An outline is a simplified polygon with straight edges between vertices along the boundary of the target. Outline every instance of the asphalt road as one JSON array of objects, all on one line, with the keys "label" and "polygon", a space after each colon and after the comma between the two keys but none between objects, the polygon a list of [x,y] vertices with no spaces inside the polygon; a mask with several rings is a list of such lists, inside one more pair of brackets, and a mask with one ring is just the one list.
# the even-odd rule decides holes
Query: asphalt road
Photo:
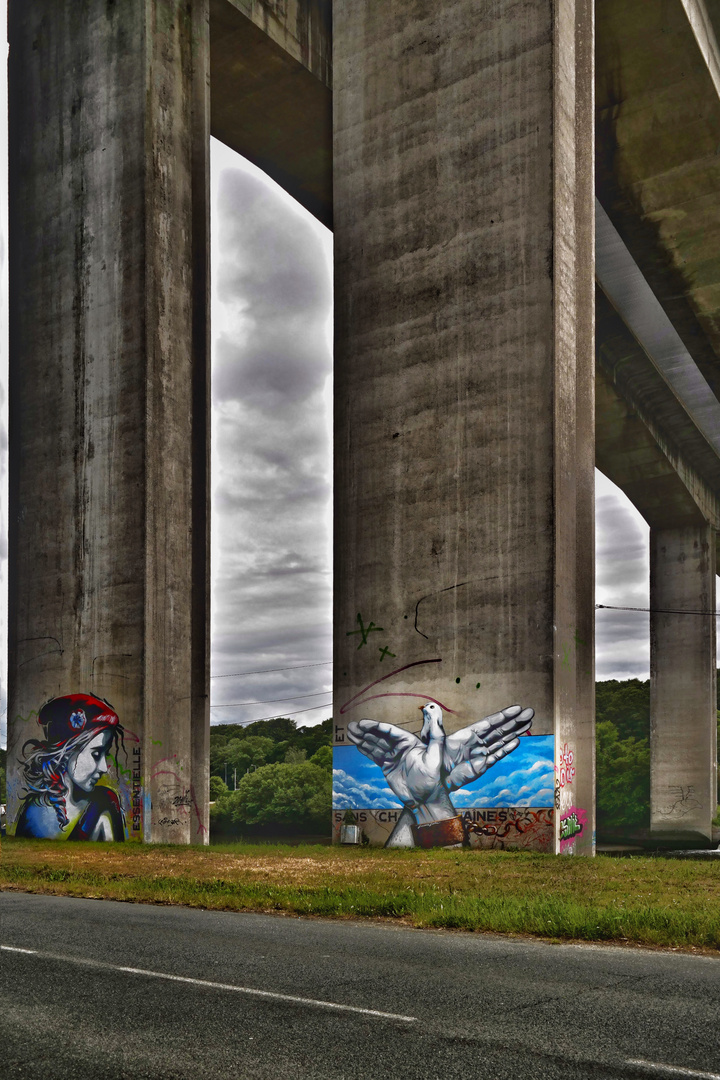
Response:
[{"label": "asphalt road", "polygon": [[417,931],[380,924],[345,923],[5,893],[0,898],[0,1075],[31,1080],[278,1078],[497,1080],[527,1080],[638,1077],[720,1077],[720,959],[644,950],[550,944],[447,932]]}]

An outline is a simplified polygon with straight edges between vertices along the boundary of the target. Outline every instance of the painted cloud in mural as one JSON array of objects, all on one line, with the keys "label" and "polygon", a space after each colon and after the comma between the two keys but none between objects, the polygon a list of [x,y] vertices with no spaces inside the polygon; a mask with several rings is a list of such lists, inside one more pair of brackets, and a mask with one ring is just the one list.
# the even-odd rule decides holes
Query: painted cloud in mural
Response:
[{"label": "painted cloud in mural", "polygon": [[[462,842],[464,835],[461,819],[450,796],[478,780],[490,768],[520,746],[520,737],[530,729],[534,711],[514,705],[449,735],[445,733],[441,706],[436,702],[427,702],[422,708],[423,728],[418,736],[402,728],[366,718],[348,723],[347,735],[360,752],[380,767],[386,783],[405,810],[388,842],[389,846],[412,846],[417,842],[424,846]],[[336,791],[341,800],[370,794],[366,784],[351,790],[349,773],[339,769]],[[377,790],[375,798],[385,797],[384,792]]]},{"label": "painted cloud in mural", "polygon": [[402,805],[388,786],[379,767],[364,757],[356,747],[347,746],[334,748],[334,761],[341,766],[333,769],[333,809],[357,808],[370,809],[400,808]]},{"label": "painted cloud in mural", "polygon": [[[554,753],[554,735],[524,736],[510,759],[454,793],[452,799],[456,809],[494,807],[553,807]],[[367,809],[396,809],[402,805],[387,785],[381,769],[353,746],[336,747],[334,751],[333,808],[339,810],[360,808]]]},{"label": "painted cloud in mural", "polygon": [[114,709],[105,700],[86,694],[74,694],[52,699],[42,707],[37,717],[44,738],[26,740],[20,762],[25,793],[14,832],[16,836],[56,839],[87,840],[124,840],[126,833],[123,813],[117,793],[104,780],[109,769],[108,760],[112,747],[117,761],[117,749],[124,739],[124,730]]},{"label": "painted cloud in mural", "polygon": [[455,794],[452,799],[457,807],[552,807],[554,797],[554,735],[524,737],[514,752],[512,758],[505,763]]}]

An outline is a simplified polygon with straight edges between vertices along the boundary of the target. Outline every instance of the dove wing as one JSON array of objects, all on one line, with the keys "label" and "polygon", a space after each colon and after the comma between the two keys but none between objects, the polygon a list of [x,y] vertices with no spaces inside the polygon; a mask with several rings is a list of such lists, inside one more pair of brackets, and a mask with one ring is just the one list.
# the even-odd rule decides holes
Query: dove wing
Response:
[{"label": "dove wing", "polygon": [[380,766],[385,774],[395,768],[408,752],[415,747],[425,749],[424,744],[413,734],[393,725],[365,718],[358,721],[352,721],[348,724],[347,731],[349,739],[357,746],[360,751]]},{"label": "dove wing", "polygon": [[523,709],[518,705],[514,705],[445,737],[443,768],[445,775],[445,784],[449,791],[453,791],[475,780],[499,760],[513,751],[519,744],[518,737],[530,729],[535,710],[529,708]]}]

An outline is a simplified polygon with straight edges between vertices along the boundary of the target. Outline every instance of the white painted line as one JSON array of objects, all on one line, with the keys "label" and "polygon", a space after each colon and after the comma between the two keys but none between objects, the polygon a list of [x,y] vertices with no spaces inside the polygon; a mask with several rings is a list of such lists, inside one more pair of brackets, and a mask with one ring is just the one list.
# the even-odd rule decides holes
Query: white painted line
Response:
[{"label": "white painted line", "polygon": [[278,1000],[351,1012],[388,1019],[397,1020],[411,1023],[418,1021],[416,1017],[394,1014],[371,1009],[268,991],[229,984],[225,984],[128,967],[117,967],[116,970],[127,973],[164,979],[208,988],[235,992]]},{"label": "white painted line", "polygon": [[641,1066],[651,1070],[673,1075],[697,1078],[697,1080],[720,1080],[720,1074],[701,1071],[660,1063],[652,1062],[640,1059],[628,1059],[625,1063],[629,1065]]},{"label": "white painted line", "polygon": [[129,974],[155,978],[223,991],[231,991],[247,995],[352,1013],[409,1023],[418,1022],[418,1017],[397,1014],[318,999],[314,999],[231,984],[220,983],[130,967],[114,965],[105,962],[41,952],[37,950],[0,946],[4,950],[35,955],[43,958],[113,970]]}]

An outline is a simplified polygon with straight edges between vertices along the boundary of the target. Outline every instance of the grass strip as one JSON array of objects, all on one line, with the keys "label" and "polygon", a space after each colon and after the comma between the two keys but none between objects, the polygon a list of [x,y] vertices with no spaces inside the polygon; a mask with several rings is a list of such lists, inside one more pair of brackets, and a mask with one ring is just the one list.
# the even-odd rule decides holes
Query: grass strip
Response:
[{"label": "grass strip", "polygon": [[629,942],[647,945],[720,951],[720,864],[652,858],[582,860],[515,852],[392,851],[240,844],[206,848],[153,847],[144,845],[71,845],[14,839],[3,843],[0,888],[78,896],[240,911],[281,912],[337,918],[379,917],[402,920],[412,926],[522,934],[568,940]]}]

